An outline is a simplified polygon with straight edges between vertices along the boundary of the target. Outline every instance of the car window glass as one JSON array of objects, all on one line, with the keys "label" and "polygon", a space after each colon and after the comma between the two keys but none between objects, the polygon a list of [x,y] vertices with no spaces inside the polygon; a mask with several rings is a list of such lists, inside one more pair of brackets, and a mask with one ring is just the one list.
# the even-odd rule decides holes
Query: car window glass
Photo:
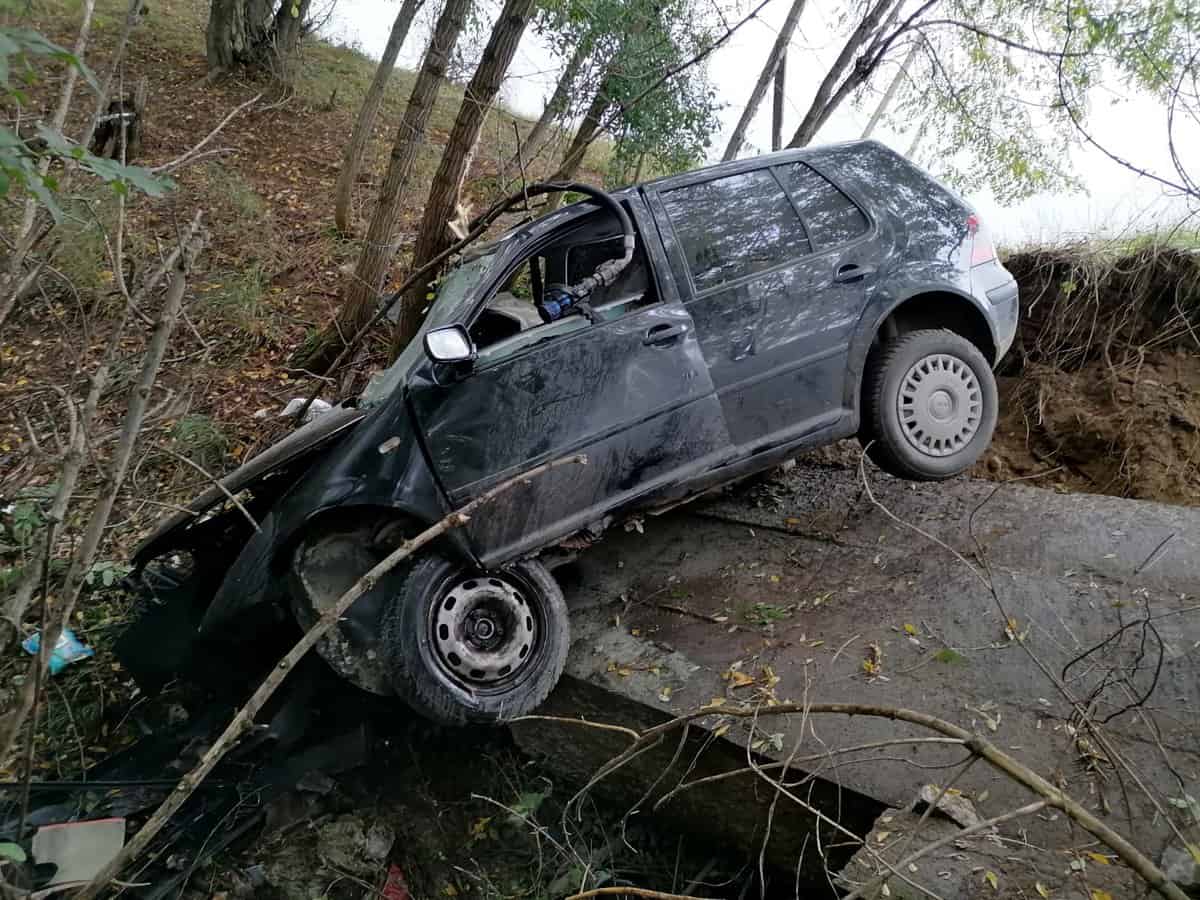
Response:
[{"label": "car window glass", "polygon": [[812,251],[803,226],[783,189],[768,170],[761,169],[669,190],[663,194],[663,201],[687,261],[697,292],[763,270]]},{"label": "car window glass", "polygon": [[846,243],[868,231],[868,222],[861,210],[838,188],[810,167],[802,163],[795,163],[777,170],[800,210],[813,241],[821,249]]}]

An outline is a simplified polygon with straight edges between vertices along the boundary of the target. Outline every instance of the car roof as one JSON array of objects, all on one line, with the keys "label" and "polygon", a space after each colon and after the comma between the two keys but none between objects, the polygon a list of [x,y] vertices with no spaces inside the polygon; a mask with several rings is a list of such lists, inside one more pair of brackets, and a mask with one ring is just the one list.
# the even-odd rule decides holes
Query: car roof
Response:
[{"label": "car roof", "polygon": [[[731,161],[717,163],[612,190],[608,194],[619,200],[635,196],[646,188],[651,188],[684,175],[690,176],[703,173],[719,178],[722,173],[740,171],[804,159],[818,154],[826,155],[843,151],[852,152],[870,146],[888,148],[874,140],[856,140],[844,142],[789,149]],[[503,244],[519,236],[537,237],[572,220],[601,208],[595,201],[584,199],[568,205],[531,221],[515,227],[494,241],[472,248],[463,258],[473,258],[500,249]]]}]

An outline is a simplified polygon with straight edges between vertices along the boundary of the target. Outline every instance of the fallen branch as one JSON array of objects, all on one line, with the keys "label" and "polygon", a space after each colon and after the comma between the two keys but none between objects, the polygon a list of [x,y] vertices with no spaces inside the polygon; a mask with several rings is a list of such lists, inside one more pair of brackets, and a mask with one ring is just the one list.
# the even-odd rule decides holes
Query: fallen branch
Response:
[{"label": "fallen branch", "polygon": [[499,484],[404,543],[364,575],[329,608],[283,658],[235,715],[219,738],[213,743],[197,765],[182,778],[175,789],[118,855],[77,894],[74,900],[93,900],[120,872],[126,864],[135,859],[204,780],[246,730],[251,727],[255,716],[311,648],[336,625],[354,602],[373,589],[382,577],[417,550],[452,529],[466,524],[475,510],[511,489],[551,470],[567,464],[586,464],[586,456],[576,455],[540,465]]},{"label": "fallen branch", "polygon": [[194,469],[221,492],[231,504],[233,504],[253,528],[256,533],[262,533],[262,529],[257,521],[240,500],[223,484],[221,479],[214,476],[193,460],[184,455],[164,447],[159,449]]},{"label": "fallen branch", "polygon": [[151,172],[157,174],[169,172],[197,158],[201,153],[202,148],[215,138],[228,123],[242,111],[256,102],[261,98],[262,94],[260,93],[231,110],[212,131],[199,142],[178,157],[164,164],[150,168]]},{"label": "fallen branch", "polygon": [[872,717],[905,722],[923,727],[961,741],[965,749],[982,758],[992,766],[1042,798],[1047,805],[1061,811],[1074,822],[1110,848],[1153,889],[1168,900],[1188,900],[1187,895],[1148,857],[1117,832],[1104,823],[1073,798],[1031,769],[984,738],[943,719],[914,710],[853,703],[782,703],[773,707],[734,709],[723,707],[704,707],[645,730],[622,752],[602,766],[587,784],[566,805],[563,816],[592,786],[658,741],[666,734],[695,720],[713,715],[729,718],[762,718],[793,715],[835,715]]},{"label": "fallen branch", "polygon": [[[905,857],[894,865],[898,869],[906,867],[932,852],[968,836],[994,828],[1009,821],[1025,816],[1035,814],[1048,805],[1046,800],[1038,800],[1026,805],[955,831],[929,843]],[[892,873],[888,872],[878,876],[847,895],[843,900],[860,900],[868,894],[877,890],[889,879]]]}]

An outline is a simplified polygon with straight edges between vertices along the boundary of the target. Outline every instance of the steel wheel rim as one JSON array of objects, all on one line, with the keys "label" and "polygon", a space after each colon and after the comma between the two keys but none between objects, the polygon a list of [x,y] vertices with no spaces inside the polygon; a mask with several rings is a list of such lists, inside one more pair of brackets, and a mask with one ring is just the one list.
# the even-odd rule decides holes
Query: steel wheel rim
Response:
[{"label": "steel wheel rim", "polygon": [[922,455],[935,458],[943,458],[959,452],[967,447],[978,432],[983,419],[983,392],[975,372],[966,362],[950,354],[936,353],[924,356],[911,367],[903,378],[897,395],[896,406],[901,431],[909,444]]},{"label": "steel wheel rim", "polygon": [[523,587],[512,583],[497,573],[459,578],[440,594],[430,616],[430,637],[434,657],[443,677],[482,690],[504,689],[522,678],[539,653],[542,634],[540,616]]}]

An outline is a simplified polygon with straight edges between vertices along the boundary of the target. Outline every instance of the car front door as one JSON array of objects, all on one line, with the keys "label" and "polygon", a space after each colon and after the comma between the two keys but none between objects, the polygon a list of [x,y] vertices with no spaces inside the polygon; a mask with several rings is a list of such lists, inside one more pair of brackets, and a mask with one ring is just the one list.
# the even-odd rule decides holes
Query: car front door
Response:
[{"label": "car front door", "polygon": [[[503,480],[546,461],[578,453],[587,454],[587,465],[568,465],[550,471],[479,512],[467,527],[474,548],[486,565],[547,544],[602,519],[609,510],[729,456],[729,437],[690,315],[667,278],[650,279],[656,294],[646,304],[591,322],[579,315],[569,316],[482,348],[469,371],[455,374],[430,362],[419,367],[410,381],[410,401],[435,471],[452,503],[458,506]],[[639,258],[648,251],[653,262],[665,265],[661,246],[639,240]]]},{"label": "car front door", "polygon": [[656,215],[670,222],[665,235],[678,278],[691,290],[685,304],[694,318],[733,442],[744,455],[789,442],[838,423],[848,415],[844,400],[848,344],[873,280],[870,222],[843,193],[802,161],[762,167],[705,180],[693,176],[662,183],[652,201]]}]

